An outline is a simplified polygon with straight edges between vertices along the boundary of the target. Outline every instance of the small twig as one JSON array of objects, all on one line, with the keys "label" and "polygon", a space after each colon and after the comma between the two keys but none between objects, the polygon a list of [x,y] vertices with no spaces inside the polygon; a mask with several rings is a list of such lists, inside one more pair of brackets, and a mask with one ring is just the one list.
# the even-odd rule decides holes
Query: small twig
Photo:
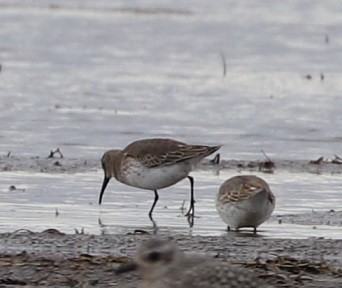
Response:
[{"label": "small twig", "polygon": [[275,164],[267,155],[262,149],[261,151],[267,159],[269,161],[266,161],[259,163],[259,171],[262,171],[263,169],[267,170],[265,172],[273,173],[273,169],[275,168]]},{"label": "small twig", "polygon": [[135,235],[140,234],[138,235],[142,235],[146,234],[147,235],[151,233],[147,231],[142,229],[135,229],[133,233]]},{"label": "small twig", "polygon": [[52,164],[55,166],[62,166],[59,161],[56,161]]},{"label": "small twig", "polygon": [[25,191],[25,189],[23,188],[18,188],[14,185],[12,185],[9,187],[9,191]]},{"label": "small twig", "polygon": [[98,218],[98,223],[101,228],[106,227],[106,225],[104,225],[101,219],[102,218]]},{"label": "small twig", "polygon": [[311,160],[310,162],[311,164],[315,164],[318,165],[323,163],[324,161],[324,157],[322,156],[320,157],[316,160]]},{"label": "small twig", "polygon": [[217,153],[213,159],[209,161],[212,163],[215,164],[219,164],[220,162],[220,153]]},{"label": "small twig", "polygon": [[336,160],[341,160],[342,162],[342,158],[335,154],[334,155]]},{"label": "small twig", "polygon": [[54,154],[53,150],[50,150],[50,154],[49,154],[48,158],[53,158],[54,156]]},{"label": "small twig", "polygon": [[58,147],[55,151],[51,150],[49,156],[46,158],[54,158],[54,155],[58,153],[60,157],[60,158],[64,158],[64,157],[59,148]]},{"label": "small twig", "polygon": [[261,151],[267,159],[271,162],[273,162],[270,158],[264,151],[265,150],[261,150]]},{"label": "small twig", "polygon": [[331,163],[334,164],[342,164],[342,157],[341,159],[338,155],[334,155],[335,157],[336,158],[332,160]]},{"label": "small twig", "polygon": [[84,229],[84,227],[82,227],[80,232],[77,228],[74,228],[75,232],[75,234],[84,235],[85,234]]},{"label": "small twig", "polygon": [[9,285],[13,286],[11,285],[21,286],[28,285],[28,283],[22,280],[15,279],[9,278],[8,277],[4,278],[2,277],[0,280],[1,284],[6,285],[1,287],[7,287],[5,286]]},{"label": "small twig", "polygon": [[225,56],[223,52],[221,53],[221,57],[223,65],[223,77],[227,76],[226,75],[227,70]]},{"label": "small twig", "polygon": [[14,234],[25,233],[34,234],[34,232],[28,229],[18,229],[12,232],[12,234]]}]

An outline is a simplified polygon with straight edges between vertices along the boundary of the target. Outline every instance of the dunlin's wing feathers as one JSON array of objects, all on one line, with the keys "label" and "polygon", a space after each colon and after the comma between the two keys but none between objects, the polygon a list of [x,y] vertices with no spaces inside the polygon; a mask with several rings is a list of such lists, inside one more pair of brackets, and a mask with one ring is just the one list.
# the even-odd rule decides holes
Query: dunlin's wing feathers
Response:
[{"label": "dunlin's wing feathers", "polygon": [[148,139],[134,142],[127,146],[123,151],[124,155],[133,157],[140,161],[143,165],[149,168],[153,168],[153,167],[170,165],[193,158],[199,157],[203,158],[218,150],[221,146],[216,146],[212,147],[208,146],[193,145],[189,145],[181,142],[170,139]]}]

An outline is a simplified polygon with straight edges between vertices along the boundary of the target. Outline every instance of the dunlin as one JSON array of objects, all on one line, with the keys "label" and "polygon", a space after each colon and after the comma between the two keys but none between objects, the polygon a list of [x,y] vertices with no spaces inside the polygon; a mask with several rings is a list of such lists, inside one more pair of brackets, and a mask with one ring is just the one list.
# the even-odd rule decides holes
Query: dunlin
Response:
[{"label": "dunlin", "polygon": [[228,230],[233,230],[237,231],[242,227],[253,227],[255,233],[258,226],[269,218],[275,207],[275,197],[267,183],[262,179],[253,175],[247,175],[243,176],[236,176],[229,179],[221,185],[216,201],[216,207],[219,214],[222,219],[228,226]]},{"label": "dunlin", "polygon": [[191,188],[190,205],[190,209],[186,215],[190,216],[194,216],[194,178],[188,175],[195,165],[205,157],[213,153],[218,150],[221,146],[212,146],[190,145],[170,139],[146,139],[133,142],[122,150],[110,150],[104,153],[101,161],[104,172],[104,178],[99,200],[99,204],[101,204],[103,195],[109,181],[113,176],[119,181],[130,186],[154,191],[155,196],[149,215],[152,221],[152,212],[159,198],[157,190],[173,185],[187,177],[190,181]]},{"label": "dunlin", "polygon": [[118,268],[117,273],[121,273],[129,271],[136,270],[143,278],[145,282],[145,287],[154,288],[215,288],[224,287],[228,288],[243,287],[247,288],[256,287],[267,287],[260,283],[255,275],[249,271],[220,261],[208,256],[191,254],[182,252],[172,241],[152,238],[138,246],[136,254],[132,263],[125,264]]}]

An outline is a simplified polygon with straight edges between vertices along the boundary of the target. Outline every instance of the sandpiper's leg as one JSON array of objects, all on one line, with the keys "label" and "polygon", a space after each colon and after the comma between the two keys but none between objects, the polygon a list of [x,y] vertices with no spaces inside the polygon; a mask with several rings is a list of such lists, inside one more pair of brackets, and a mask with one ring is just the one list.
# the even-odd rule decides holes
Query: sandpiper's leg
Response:
[{"label": "sandpiper's leg", "polygon": [[194,216],[193,215],[189,215],[188,217],[187,215],[187,218],[189,225],[190,228],[193,227],[194,223]]},{"label": "sandpiper's leg", "polygon": [[254,227],[254,234],[257,234],[257,227]]},{"label": "sandpiper's leg", "polygon": [[102,202],[102,198],[107,185],[110,179],[108,176],[107,178],[105,174],[104,178],[100,194],[99,200],[99,204],[103,203]]},{"label": "sandpiper's leg", "polygon": [[153,223],[154,221],[152,217],[152,214],[155,206],[159,198],[159,196],[157,190],[154,190],[155,196],[154,201],[151,208],[149,212],[149,218],[150,218]]},{"label": "sandpiper's leg", "polygon": [[190,206],[189,211],[184,215],[187,216],[194,216],[194,206],[195,202],[194,197],[194,181],[193,177],[189,176],[186,177],[190,180],[191,189],[190,202]]}]

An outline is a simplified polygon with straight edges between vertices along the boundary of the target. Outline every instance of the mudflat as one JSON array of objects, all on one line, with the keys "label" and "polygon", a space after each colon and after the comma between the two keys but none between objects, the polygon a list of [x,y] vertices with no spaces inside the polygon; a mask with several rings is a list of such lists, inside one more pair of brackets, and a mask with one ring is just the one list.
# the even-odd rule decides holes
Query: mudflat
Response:
[{"label": "mudflat", "polygon": [[[0,234],[0,281],[1,287],[64,287],[140,287],[143,281],[139,276],[131,273],[120,275],[115,274],[116,268],[123,263],[128,263],[133,256],[138,244],[150,237],[156,237],[152,231],[140,229],[127,234],[107,235],[65,234],[53,229],[49,229],[39,233],[26,230],[20,230],[10,233]],[[243,267],[257,273],[259,277],[274,287],[340,287],[342,283],[342,239],[319,238],[297,239],[272,239],[259,237],[250,233],[228,233],[223,236],[207,236],[173,235],[160,228],[157,237],[171,237],[182,250],[193,253],[200,253],[220,259],[224,262]],[[328,215],[337,216],[330,212]]]}]

